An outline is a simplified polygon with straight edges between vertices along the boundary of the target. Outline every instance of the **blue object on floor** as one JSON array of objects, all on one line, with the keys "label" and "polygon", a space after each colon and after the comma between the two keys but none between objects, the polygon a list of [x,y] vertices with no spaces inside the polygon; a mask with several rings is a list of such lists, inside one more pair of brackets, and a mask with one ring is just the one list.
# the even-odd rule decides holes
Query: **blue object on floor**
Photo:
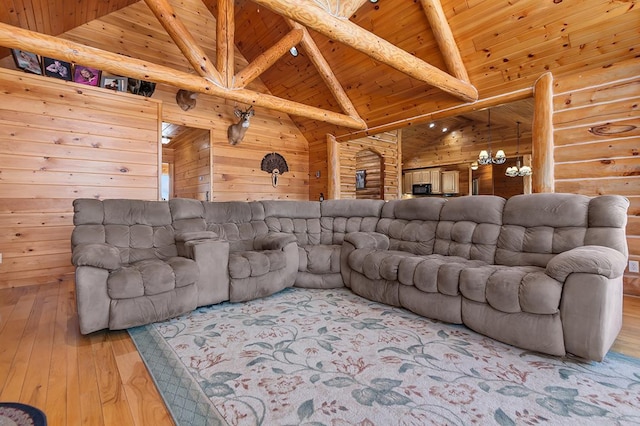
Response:
[{"label": "blue object on floor", "polygon": [[40,410],[32,406],[20,403],[8,402],[0,402],[0,425],[21,426],[46,426],[47,422],[45,414]]}]

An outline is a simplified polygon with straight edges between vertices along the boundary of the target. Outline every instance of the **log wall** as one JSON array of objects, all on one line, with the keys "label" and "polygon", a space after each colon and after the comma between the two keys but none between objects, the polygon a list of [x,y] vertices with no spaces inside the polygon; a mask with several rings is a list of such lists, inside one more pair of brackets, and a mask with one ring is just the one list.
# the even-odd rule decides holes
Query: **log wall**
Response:
[{"label": "log wall", "polygon": [[0,69],[0,252],[3,258],[0,268],[0,288],[29,285],[56,281],[73,271],[70,261],[70,239],[73,213],[72,200],[78,198],[133,198],[150,200],[158,198],[158,158],[160,103],[151,99],[9,70]]},{"label": "log wall", "polygon": [[[558,78],[554,83],[554,124],[555,192],[570,192],[592,196],[604,194],[618,194],[626,196],[630,201],[627,231],[630,259],[640,261],[640,60],[636,59],[568,78]],[[627,272],[625,274],[625,293],[640,296],[640,275]]]},{"label": "log wall", "polygon": [[398,199],[401,193],[400,180],[398,177],[399,164],[398,157],[398,141],[400,137],[400,131],[393,131],[377,135],[340,143],[338,144],[339,148],[340,166],[340,198],[357,198],[355,186],[356,158],[358,153],[365,150],[369,150],[380,155],[383,161],[383,196],[385,200],[389,200]]},{"label": "log wall", "polygon": [[364,150],[356,153],[356,171],[364,170],[366,174],[365,181],[365,187],[362,189],[356,189],[356,199],[384,199],[382,189],[383,189],[382,180],[384,176],[384,172],[382,168],[383,163],[380,155],[370,150]]}]

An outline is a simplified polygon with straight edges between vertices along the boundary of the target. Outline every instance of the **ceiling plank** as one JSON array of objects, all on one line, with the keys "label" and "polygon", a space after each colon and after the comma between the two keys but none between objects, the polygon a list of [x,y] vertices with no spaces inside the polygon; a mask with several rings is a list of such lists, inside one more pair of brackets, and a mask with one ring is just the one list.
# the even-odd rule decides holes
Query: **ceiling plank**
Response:
[{"label": "ceiling plank", "polygon": [[459,79],[466,82],[470,82],[469,76],[462,60],[461,54],[454,37],[441,4],[440,0],[421,0],[421,4],[429,22],[448,69],[451,73]]},{"label": "ceiling plank", "polygon": [[472,102],[478,100],[478,93],[475,87],[469,83],[454,77],[403,50],[370,32],[347,20],[336,18],[309,0],[304,2],[287,0],[253,0],[257,4],[266,7],[279,14],[285,16],[319,32],[330,38],[341,42],[355,49],[412,77],[436,87],[466,102]]},{"label": "ceiling plank", "polygon": [[218,11],[216,25],[217,66],[220,73],[222,74],[225,87],[231,87],[234,74],[235,27],[234,6],[234,0],[217,0]]},{"label": "ceiling plank", "polygon": [[215,84],[222,85],[222,76],[208,58],[205,52],[197,43],[187,28],[177,16],[171,5],[165,0],[145,0],[145,2],[165,29],[171,38],[198,74],[208,79]]},{"label": "ceiling plank", "polygon": [[215,85],[203,77],[133,58],[110,52],[51,36],[0,23],[0,46],[29,51],[41,55],[97,68],[118,75],[125,75],[133,78],[165,84],[234,101],[266,108],[337,125],[357,129],[366,129],[366,124],[363,120],[270,95],[243,89],[228,89]]},{"label": "ceiling plank", "polygon": [[233,83],[233,88],[244,88],[270,67],[280,58],[289,51],[291,47],[299,43],[304,35],[302,29],[292,29],[290,32],[280,39],[277,43],[257,57],[241,71],[236,74]]},{"label": "ceiling plank", "polygon": [[306,28],[293,20],[287,19],[287,23],[293,28],[297,28],[303,30],[303,36],[300,44],[303,48],[318,71],[325,83],[332,93],[344,112],[351,117],[360,118],[358,113],[351,101],[315,42]]}]

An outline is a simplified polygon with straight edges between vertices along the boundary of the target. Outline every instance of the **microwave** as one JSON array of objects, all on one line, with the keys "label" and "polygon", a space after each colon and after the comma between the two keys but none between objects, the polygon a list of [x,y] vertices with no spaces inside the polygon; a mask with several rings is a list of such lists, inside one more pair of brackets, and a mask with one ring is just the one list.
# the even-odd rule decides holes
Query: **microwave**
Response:
[{"label": "microwave", "polygon": [[428,184],[414,184],[412,187],[412,194],[415,195],[428,195],[432,193],[432,186],[429,182]]}]

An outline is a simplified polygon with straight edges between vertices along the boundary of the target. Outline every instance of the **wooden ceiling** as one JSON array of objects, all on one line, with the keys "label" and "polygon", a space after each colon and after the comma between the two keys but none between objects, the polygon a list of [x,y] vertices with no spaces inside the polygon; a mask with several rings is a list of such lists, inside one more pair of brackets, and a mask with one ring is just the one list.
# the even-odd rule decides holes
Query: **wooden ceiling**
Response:
[{"label": "wooden ceiling", "polygon": [[[552,71],[554,75],[578,73],[637,56],[640,36],[640,8],[637,0],[463,0],[440,0],[443,10],[470,80],[482,99],[529,88],[543,72]],[[172,41],[144,1],[120,0],[1,0],[0,5],[0,22],[45,34],[57,36],[109,51],[191,73],[196,72]],[[370,129],[422,117],[430,113],[464,104],[459,98],[393,68],[343,43],[332,40],[316,31],[308,30],[313,41],[355,110]],[[437,68],[449,73],[444,57],[420,0],[380,0],[375,4],[365,0],[289,0],[291,6],[302,3],[313,4],[333,14],[349,9],[350,22]],[[310,52],[300,47],[298,57],[285,54],[259,76],[272,96],[339,113],[344,109],[314,64]],[[234,47],[251,64],[292,30],[287,20],[268,8],[277,0],[229,0],[233,5],[233,17],[235,21]],[[216,20],[219,0],[170,0],[171,5],[196,41],[215,63],[216,53]],[[352,130],[322,121],[291,115],[295,122],[310,142],[324,140],[326,132],[344,136]],[[8,49],[2,49],[0,57],[8,56]],[[501,120],[497,108],[493,119]],[[481,122],[486,122],[486,112],[481,114]],[[471,113],[464,119],[475,120]]]}]

